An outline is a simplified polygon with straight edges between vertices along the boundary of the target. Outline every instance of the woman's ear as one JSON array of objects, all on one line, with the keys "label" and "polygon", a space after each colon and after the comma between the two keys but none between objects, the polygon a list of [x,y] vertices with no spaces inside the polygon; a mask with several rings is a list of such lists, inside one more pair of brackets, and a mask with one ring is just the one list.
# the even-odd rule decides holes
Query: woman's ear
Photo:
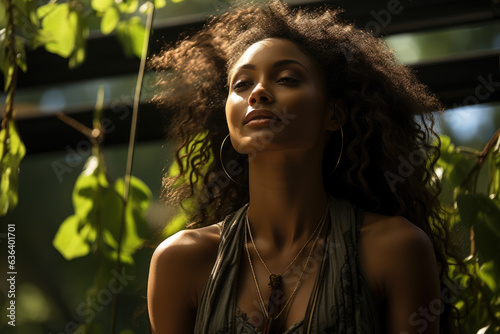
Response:
[{"label": "woman's ear", "polygon": [[346,108],[344,100],[337,98],[332,98],[328,100],[327,109],[327,118],[326,122],[327,126],[327,129],[333,132],[338,130],[345,122],[347,114],[346,113]]}]

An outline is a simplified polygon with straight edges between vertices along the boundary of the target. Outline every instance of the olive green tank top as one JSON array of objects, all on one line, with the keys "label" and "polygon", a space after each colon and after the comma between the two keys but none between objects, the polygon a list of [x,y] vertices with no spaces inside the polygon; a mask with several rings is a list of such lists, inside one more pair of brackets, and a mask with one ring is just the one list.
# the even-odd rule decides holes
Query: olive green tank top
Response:
[{"label": "olive green tank top", "polygon": [[[285,334],[348,333],[384,333],[381,311],[383,307],[371,290],[361,271],[357,249],[357,241],[363,218],[364,211],[347,201],[335,198],[330,198],[330,225],[325,247],[326,247],[304,319],[287,330]],[[247,321],[246,315],[237,308],[236,301],[237,293],[236,289],[243,245],[243,239],[245,216],[248,204],[235,213],[227,217],[222,225],[221,237],[216,261],[202,294],[197,313],[194,334],[255,334],[261,332]]]}]

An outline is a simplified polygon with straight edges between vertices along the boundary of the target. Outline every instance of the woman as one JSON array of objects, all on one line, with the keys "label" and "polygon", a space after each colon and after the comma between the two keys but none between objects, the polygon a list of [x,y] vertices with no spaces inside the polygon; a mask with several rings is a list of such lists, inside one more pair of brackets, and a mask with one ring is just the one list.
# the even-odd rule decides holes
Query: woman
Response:
[{"label": "woman", "polygon": [[393,54],[381,40],[342,21],[335,10],[296,11],[277,1],[263,6],[239,6],[214,19],[199,32],[156,55],[150,62],[159,73],[157,104],[176,112],[168,133],[182,142],[175,155],[180,172],[176,178],[167,178],[165,186],[167,198],[180,200],[195,199],[194,229],[184,230],[165,240],[156,250],[151,262],[148,290],[148,303],[153,333],[437,333],[449,324],[450,305],[441,303],[441,293],[448,271],[446,262],[447,224],[440,216],[439,190],[433,170],[439,150],[432,142],[437,137],[432,128],[432,112],[442,107],[407,68],[397,63]]}]

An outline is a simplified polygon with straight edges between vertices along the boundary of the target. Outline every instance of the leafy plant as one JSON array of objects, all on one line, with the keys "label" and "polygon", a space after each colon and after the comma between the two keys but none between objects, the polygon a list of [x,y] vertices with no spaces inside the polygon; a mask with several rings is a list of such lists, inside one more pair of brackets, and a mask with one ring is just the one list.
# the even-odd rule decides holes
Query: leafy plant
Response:
[{"label": "leafy plant", "polygon": [[[460,325],[464,333],[500,333],[500,286],[496,283],[500,276],[500,128],[490,140],[481,152],[467,147],[457,147],[451,143],[450,138],[442,136],[441,156],[437,164],[442,174],[442,181],[444,185],[453,188],[453,200],[451,205],[447,208],[456,233],[460,229],[469,231],[470,237],[470,256],[465,260],[470,276],[462,274],[455,270],[452,278],[457,282],[465,287],[456,306],[465,317]],[[486,188],[483,192],[479,191],[480,172],[487,165],[486,175],[488,180]],[[466,310],[466,300],[473,301]]]},{"label": "leafy plant", "polygon": [[75,213],[67,218],[61,225],[53,241],[55,248],[68,260],[94,253],[98,253],[110,261],[116,261],[118,257],[118,242],[122,220],[124,221],[125,229],[120,256],[120,261],[124,263],[133,264],[132,254],[143,244],[143,240],[138,233],[142,226],[147,226],[145,215],[152,199],[151,191],[142,181],[134,177],[130,178],[130,190],[128,202],[124,198],[124,179],[121,178],[111,184],[106,172],[106,164],[99,144],[102,132],[98,111],[93,123],[97,126],[89,133],[98,134],[90,138],[93,144],[93,153],[87,161],[83,170],[76,181],[73,193],[73,204]]},{"label": "leafy plant", "polygon": [[[108,178],[105,161],[100,147],[103,137],[103,129],[101,125],[103,91],[101,88],[94,118],[94,128],[90,129],[65,116],[59,116],[64,120],[75,127],[88,136],[93,145],[92,152],[76,182],[73,192],[74,214],[65,219],[58,229],[53,241],[54,247],[68,260],[92,254],[98,264],[95,275],[94,283],[87,291],[86,300],[91,301],[97,299],[99,293],[110,290],[109,285],[112,273],[120,271],[121,264],[134,265],[133,255],[143,244],[147,223],[145,217],[152,199],[151,191],[142,181],[132,176],[129,179],[129,190],[127,195],[125,190],[127,186],[125,179],[121,178],[113,183]],[[93,333],[103,327],[91,317],[77,328],[81,333]],[[92,314],[93,304],[88,302],[86,314]],[[113,289],[113,299],[116,299],[116,291],[121,289],[116,285]],[[116,302],[112,310],[116,313]],[[115,332],[113,323],[111,332]]]},{"label": "leafy plant", "polygon": [[[70,68],[80,65],[85,60],[85,46],[91,20],[100,19],[101,33],[108,34],[115,30],[127,54],[141,57],[141,64],[134,102],[134,116],[125,178],[111,182],[106,173],[106,167],[100,145],[104,133],[100,122],[102,111],[102,91],[99,97],[92,130],[79,124],[93,144],[93,151],[75,185],[73,193],[74,214],[68,217],[61,225],[53,241],[54,245],[67,260],[92,254],[97,262],[93,285],[88,289],[84,314],[92,315],[96,297],[112,295],[111,332],[116,332],[117,295],[123,288],[117,277],[123,278],[123,264],[130,266],[134,264],[133,255],[142,245],[146,227],[145,215],[152,198],[151,191],[143,182],[131,175],[131,170],[137,115],[153,10],[150,2],[129,1],[75,0],[61,2],[53,1],[38,7],[33,0],[0,0],[0,5],[7,10],[0,10],[0,70],[3,74],[5,82],[4,88],[7,92],[6,109],[0,132],[0,170],[1,176],[0,215],[4,215],[17,205],[17,185],[20,161],[25,154],[25,148],[16,130],[14,119],[14,96],[16,92],[18,68],[27,72],[26,51],[42,47],[48,51],[68,59]],[[103,326],[90,315],[83,324],[72,326],[78,333],[103,333]],[[162,0],[156,0],[157,8],[167,4]],[[147,23],[142,21],[147,13]],[[130,329],[121,332],[131,334]]]},{"label": "leafy plant", "polygon": [[[112,278],[110,274],[119,274],[123,264],[134,265],[132,254],[144,243],[137,231],[146,226],[145,215],[152,198],[151,192],[147,186],[132,175],[132,166],[138,110],[148,48],[149,33],[152,26],[153,6],[147,5],[149,10],[144,39],[144,44],[141,49],[141,64],[138,76],[134,100],[131,129],[125,178],[118,180],[112,185],[107,176],[105,163],[99,145],[103,135],[101,120],[103,97],[103,89],[100,90],[97,103],[93,129],[83,128],[81,133],[86,133],[93,144],[93,152],[82,173],[78,178],[73,193],[74,213],[63,222],[53,241],[55,247],[68,259],[85,255],[91,252],[96,255],[96,259],[99,264],[92,287],[87,291],[87,301],[98,299],[101,293],[112,293],[112,307],[110,331],[115,334],[117,310],[117,295],[124,286],[119,286],[118,279],[114,279],[111,290]],[[77,328],[84,333],[94,333],[101,330],[102,326],[91,317]],[[87,302],[88,314],[93,314],[93,302]],[[73,119],[67,123],[76,123]],[[69,117],[61,116],[63,120]],[[130,329],[124,332],[130,333]]]},{"label": "leafy plant", "polygon": [[19,67],[26,71],[25,58],[25,54],[23,44],[19,37],[14,34],[15,24],[23,14],[15,15],[21,10],[15,10],[13,0],[2,0],[7,2],[6,11],[0,14],[0,24],[6,27],[0,31],[0,68],[5,76],[5,81],[4,90],[8,92],[5,104],[4,118],[1,124],[0,137],[0,216],[6,215],[11,210],[17,206],[18,198],[17,192],[18,188],[19,166],[26,152],[25,147],[17,131],[14,121],[15,114],[14,103],[14,99],[17,82],[17,75]]},{"label": "leafy plant", "polygon": [[[122,1],[106,0],[87,0],[53,1],[38,7],[34,0],[0,0],[0,60],[0,70],[4,77],[4,90],[8,92],[5,104],[4,118],[0,130],[0,217],[17,206],[18,196],[17,197],[19,167],[26,151],[15,125],[14,99],[17,86],[18,70],[28,71],[26,52],[43,46],[48,51],[68,59],[70,68],[78,67],[85,59],[85,50],[90,21],[96,18],[100,20],[100,29],[103,34],[110,34],[115,30],[126,54],[141,57],[145,33],[143,18],[149,7],[147,1],[131,0]],[[157,9],[166,6],[166,0],[153,0]]]}]

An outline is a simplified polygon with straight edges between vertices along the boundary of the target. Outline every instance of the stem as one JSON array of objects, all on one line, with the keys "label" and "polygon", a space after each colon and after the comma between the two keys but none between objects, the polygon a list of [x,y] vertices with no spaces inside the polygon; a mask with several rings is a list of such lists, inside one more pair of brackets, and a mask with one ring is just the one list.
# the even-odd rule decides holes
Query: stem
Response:
[{"label": "stem", "polygon": [[73,128],[87,137],[88,137],[93,143],[95,139],[94,137],[94,133],[95,133],[93,129],[91,129],[78,121],[67,115],[62,112],[56,113],[56,117],[65,123]]},{"label": "stem", "polygon": [[456,147],[456,152],[459,153],[466,153],[478,156],[482,153],[481,152],[475,149],[469,147],[459,146],[460,147]]},{"label": "stem", "polygon": [[473,225],[470,229],[470,253],[471,257],[474,257],[476,254],[475,239],[475,235]]},{"label": "stem", "polygon": [[[120,259],[121,255],[121,246],[125,227],[126,209],[128,203],[133,162],[138,113],[142,88],[144,74],[152,25],[153,16],[155,7],[153,3],[149,3],[149,9],[145,29],[145,33],[140,65],[135,90],[132,118],[129,142],[128,151],[126,171],[124,182],[123,207],[118,241],[116,267],[116,271],[120,273],[121,263]],[[114,334],[116,330],[117,300],[117,286],[113,293],[112,307],[111,324],[111,333]],[[115,280],[115,285],[117,285],[119,281]]]},{"label": "stem", "polygon": [[[14,7],[13,0],[7,0],[7,20],[6,34],[7,38],[6,45],[6,51],[8,54],[9,63],[13,68],[12,78],[10,83],[6,100],[5,110],[3,120],[1,124],[2,129],[5,129],[6,133],[3,144],[4,149],[1,157],[0,158],[0,162],[3,161],[5,154],[6,156],[9,136],[9,130],[8,123],[14,119],[14,99],[17,86],[18,72],[18,67],[16,63],[16,52],[14,32],[15,28],[14,23]],[[8,73],[5,79],[8,80]]]},{"label": "stem", "polygon": [[483,163],[486,161],[486,157],[495,146],[500,135],[500,129],[497,129],[496,131],[485,146],[482,152],[480,152],[477,156],[477,163],[467,175],[463,182],[461,183],[460,188],[466,188],[468,183],[470,182],[472,177],[476,177],[474,175],[479,172],[482,167]]},{"label": "stem", "polygon": [[[486,160],[486,158],[490,152],[496,145],[500,135],[500,129],[498,129],[490,139],[482,151],[477,154],[477,162],[472,169],[467,175],[463,182],[461,183],[460,188],[465,188],[471,190],[469,184],[473,177],[472,192],[475,193],[480,170],[481,170],[482,166]],[[473,227],[471,227],[470,232],[470,248],[471,256],[475,256],[476,252],[475,235]],[[465,151],[463,147],[460,151]]]}]

